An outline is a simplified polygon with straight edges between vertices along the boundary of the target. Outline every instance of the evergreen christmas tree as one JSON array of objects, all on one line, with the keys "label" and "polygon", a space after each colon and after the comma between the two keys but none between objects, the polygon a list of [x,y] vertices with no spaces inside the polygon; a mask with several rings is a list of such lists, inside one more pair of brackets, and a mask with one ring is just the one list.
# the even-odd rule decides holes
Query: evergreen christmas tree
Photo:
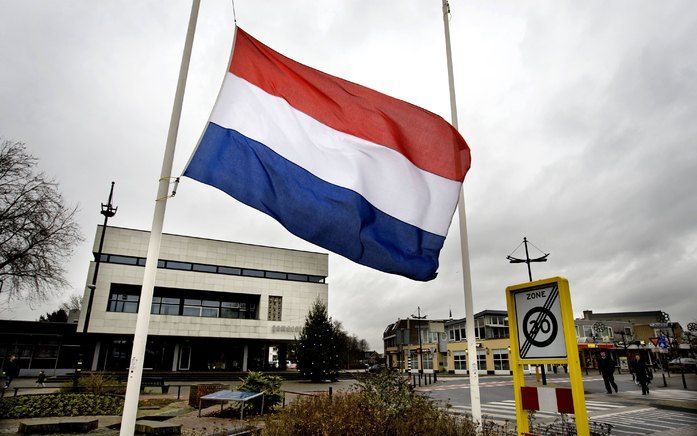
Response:
[{"label": "evergreen christmas tree", "polygon": [[329,379],[335,381],[339,368],[338,341],[336,328],[328,315],[327,308],[321,301],[317,300],[314,304],[306,318],[305,323],[299,339],[297,349],[298,369],[303,376],[314,382],[318,382]]}]

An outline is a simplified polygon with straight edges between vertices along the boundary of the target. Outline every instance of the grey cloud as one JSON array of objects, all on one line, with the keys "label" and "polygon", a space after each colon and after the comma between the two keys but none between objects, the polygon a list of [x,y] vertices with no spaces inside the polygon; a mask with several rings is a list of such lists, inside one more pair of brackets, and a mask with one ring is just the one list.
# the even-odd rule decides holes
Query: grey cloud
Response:
[{"label": "grey cloud", "polygon": [[[461,129],[473,149],[473,166],[465,185],[476,310],[505,308],[504,287],[527,279],[524,266],[507,264],[505,257],[525,236],[552,254],[548,263],[533,266],[535,276],[565,275],[570,279],[576,311],[664,309],[682,323],[695,320],[694,273],[697,262],[696,116],[697,12],[690,2],[640,3],[572,2],[530,4],[499,2],[453,2],[451,22]],[[112,224],[140,228],[149,227],[190,2],[69,2],[60,3],[3,2],[0,20],[0,135],[26,140],[47,173],[57,176],[68,201],[81,203],[80,221],[88,240],[69,262],[71,284],[79,291],[84,286],[99,203],[105,199],[110,180],[117,180],[116,201],[120,208]],[[239,25],[276,49],[307,64],[423,106],[447,118],[449,114],[440,4],[415,0],[387,2],[257,2],[237,0]],[[439,276],[434,282],[418,283],[363,268],[335,255],[330,256],[330,312],[350,330],[366,338],[379,350],[385,324],[415,312],[417,304],[432,318],[464,315],[457,215],[442,254]],[[274,220],[194,181],[183,180],[177,197],[169,204],[165,231],[309,250],[317,248],[288,234]],[[174,169],[181,171],[207,118],[225,68],[232,35],[232,15],[228,0],[204,2],[200,15]],[[56,303],[17,309],[1,317],[32,319]]]}]

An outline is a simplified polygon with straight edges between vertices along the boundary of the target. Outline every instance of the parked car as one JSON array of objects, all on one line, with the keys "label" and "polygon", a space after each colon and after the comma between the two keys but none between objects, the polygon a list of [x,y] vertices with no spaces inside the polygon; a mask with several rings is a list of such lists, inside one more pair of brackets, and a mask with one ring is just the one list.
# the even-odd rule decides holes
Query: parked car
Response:
[{"label": "parked car", "polygon": [[687,372],[693,371],[697,371],[697,359],[691,358],[677,358],[668,362],[668,369],[671,371],[679,371],[683,370]]},{"label": "parked car", "polygon": [[367,372],[372,373],[378,373],[384,370],[385,369],[385,365],[383,364],[377,364],[370,366],[367,370]]}]

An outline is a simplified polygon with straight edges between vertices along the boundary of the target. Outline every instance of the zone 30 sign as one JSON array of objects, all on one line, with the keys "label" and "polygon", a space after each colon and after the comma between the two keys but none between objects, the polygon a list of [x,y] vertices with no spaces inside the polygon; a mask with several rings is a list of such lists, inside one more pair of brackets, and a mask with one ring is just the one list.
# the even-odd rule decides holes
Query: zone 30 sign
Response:
[{"label": "zone 30 sign", "polygon": [[519,355],[521,359],[556,358],[563,358],[567,356],[563,327],[558,285],[556,282],[538,287],[519,291],[514,294],[515,308],[517,326]]},{"label": "zone 30 sign", "polygon": [[[590,436],[574,323],[570,292],[568,281],[560,276],[506,287],[506,297],[510,328],[511,344],[510,362],[513,374],[514,392],[516,407],[517,435],[529,435],[528,412],[536,410],[551,410],[543,407],[543,403],[549,404],[556,403],[554,410],[560,413],[573,413],[575,417],[576,434],[580,436]],[[569,398],[569,388],[527,387],[522,366],[546,364],[567,364],[572,406],[567,403],[564,408],[558,407],[560,397]],[[524,401],[524,393],[529,401]]]}]

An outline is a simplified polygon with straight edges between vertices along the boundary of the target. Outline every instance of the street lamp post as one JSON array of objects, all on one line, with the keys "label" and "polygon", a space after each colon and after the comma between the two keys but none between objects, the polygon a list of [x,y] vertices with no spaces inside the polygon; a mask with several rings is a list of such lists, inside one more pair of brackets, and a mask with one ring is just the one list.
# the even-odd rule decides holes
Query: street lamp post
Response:
[{"label": "street lamp post", "polygon": [[94,271],[91,284],[87,286],[89,290],[89,295],[87,307],[86,306],[85,321],[83,327],[83,333],[87,333],[96,286],[97,279],[100,266],[103,247],[108,220],[109,218],[114,216],[118,208],[112,205],[112,201],[115,182],[112,181],[110,192],[108,199],[107,204],[102,203],[100,212],[104,217],[104,221],[100,237],[100,241],[96,258]]},{"label": "street lamp post", "polygon": [[418,319],[417,325],[418,333],[419,345],[420,365],[419,374],[422,374],[424,369],[423,360],[422,337],[421,339],[421,320],[426,318],[428,315],[421,316],[420,311],[420,305],[417,308],[417,316],[412,315],[412,318]]}]

